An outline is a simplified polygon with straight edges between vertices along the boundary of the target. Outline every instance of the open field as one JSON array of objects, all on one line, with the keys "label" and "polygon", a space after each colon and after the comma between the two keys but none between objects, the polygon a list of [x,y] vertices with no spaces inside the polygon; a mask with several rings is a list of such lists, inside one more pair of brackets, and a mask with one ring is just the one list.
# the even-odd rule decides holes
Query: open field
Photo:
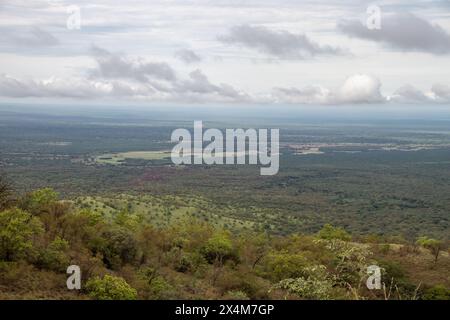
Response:
[{"label": "open field", "polygon": [[154,160],[160,160],[170,158],[170,151],[131,151],[129,152],[120,153],[112,154],[105,154],[95,157],[95,162],[99,164],[110,164],[115,165],[120,164],[126,161],[126,159],[131,159]]}]

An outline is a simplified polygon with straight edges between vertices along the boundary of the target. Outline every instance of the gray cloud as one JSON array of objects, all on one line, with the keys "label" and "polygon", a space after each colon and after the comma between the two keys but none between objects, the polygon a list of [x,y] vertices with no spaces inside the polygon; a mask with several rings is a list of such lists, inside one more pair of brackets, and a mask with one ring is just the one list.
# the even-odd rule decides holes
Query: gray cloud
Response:
[{"label": "gray cloud", "polygon": [[186,50],[180,50],[175,53],[175,56],[186,64],[197,63],[202,61],[202,58],[192,50],[184,49]]},{"label": "gray cloud", "polygon": [[227,84],[213,84],[203,72],[197,69],[189,74],[187,78],[180,78],[175,76],[175,71],[166,63],[149,63],[140,58],[132,60],[122,54],[114,54],[102,48],[92,47],[93,57],[97,63],[97,67],[91,71],[88,78],[70,78],[66,79],[54,78],[35,80],[24,80],[0,74],[0,96],[21,98],[34,97],[80,98],[81,99],[118,97],[144,99],[155,101],[198,102],[238,102],[249,101],[250,97],[245,93]]},{"label": "gray cloud", "polygon": [[293,87],[287,88],[278,87],[273,89],[272,95],[275,102],[283,103],[316,104],[328,104],[331,95],[329,90],[323,87],[319,86],[307,86],[301,89]]},{"label": "gray cloud", "polygon": [[337,55],[342,53],[341,49],[326,45],[321,45],[313,41],[304,34],[294,34],[287,31],[274,31],[262,26],[241,25],[232,27],[227,35],[218,36],[218,40],[227,44],[238,45],[259,51],[270,56],[285,59],[304,59],[319,55]]},{"label": "gray cloud", "polygon": [[1,31],[3,40],[3,42],[14,45],[14,46],[32,48],[38,47],[42,47],[55,46],[60,44],[60,41],[54,36],[50,33],[38,27],[35,26],[31,27],[25,27],[7,28],[3,27]]},{"label": "gray cloud", "polygon": [[42,80],[26,80],[18,79],[5,75],[0,75],[0,95],[10,97],[48,97],[71,98],[93,98],[107,95],[113,93],[114,85],[91,81],[84,79],[59,79],[53,78]]},{"label": "gray cloud", "polygon": [[446,54],[450,53],[450,35],[442,28],[438,25],[432,24],[427,21],[409,13],[382,15],[381,22],[381,29],[370,30],[364,24],[356,20],[339,21],[338,25],[338,29],[349,36],[379,42],[404,51],[416,51],[427,52],[435,54]]},{"label": "gray cloud", "polygon": [[431,89],[432,93],[433,93],[436,100],[440,102],[450,102],[450,85],[438,84],[434,84]]},{"label": "gray cloud", "polygon": [[423,92],[416,88],[411,85],[406,85],[401,87],[394,92],[390,98],[391,101],[399,102],[404,103],[420,103],[427,102],[431,101],[431,98],[423,93]]},{"label": "gray cloud", "polygon": [[119,54],[110,52],[104,49],[96,47],[92,47],[91,50],[93,56],[96,61],[98,68],[92,72],[92,76],[96,77],[111,78],[127,78],[136,80],[142,82],[146,82],[150,79],[154,79],[170,81],[176,80],[176,73],[166,62],[144,62],[141,60],[133,60]]},{"label": "gray cloud", "polygon": [[179,93],[193,95],[205,95],[221,97],[231,101],[239,101],[241,102],[250,100],[250,97],[246,93],[242,92],[227,84],[222,84],[216,85],[211,83],[207,77],[203,74],[201,70],[197,69],[189,74],[189,79],[178,82],[175,86],[175,91]]},{"label": "gray cloud", "polygon": [[335,89],[331,89],[316,85],[302,88],[286,88],[278,87],[273,89],[271,95],[264,95],[252,96],[227,84],[214,84],[198,69],[189,74],[187,78],[165,85],[159,82],[151,80],[145,83],[128,79],[116,79],[54,78],[35,80],[26,80],[14,78],[6,75],[0,75],[0,96],[19,98],[61,98],[84,99],[110,98],[133,99],[161,102],[201,103],[208,102],[235,103],[272,103],[313,105],[318,104],[336,105],[345,104],[389,103],[450,103],[450,85],[435,84],[427,94],[409,85],[403,86],[397,90],[389,97],[384,97],[380,91],[381,83],[373,76],[358,74],[348,77],[341,86]]},{"label": "gray cloud", "polygon": [[424,92],[410,85],[406,85],[401,87],[392,94],[388,99],[393,102],[406,103],[426,104],[427,103],[443,103],[448,104],[450,101],[450,85],[440,84],[434,84],[429,92]]}]

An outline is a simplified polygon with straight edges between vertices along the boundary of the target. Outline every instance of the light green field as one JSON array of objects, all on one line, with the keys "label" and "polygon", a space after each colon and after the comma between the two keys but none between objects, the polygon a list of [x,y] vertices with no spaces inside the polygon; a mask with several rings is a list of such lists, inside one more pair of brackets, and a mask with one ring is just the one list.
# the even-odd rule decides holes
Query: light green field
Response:
[{"label": "light green field", "polygon": [[110,164],[117,165],[122,163],[126,161],[126,159],[131,159],[154,160],[162,160],[170,157],[170,151],[134,151],[130,152],[106,154],[98,156],[95,159],[96,162],[100,164]]},{"label": "light green field", "polygon": [[101,214],[109,219],[113,219],[123,212],[137,222],[142,221],[148,221],[157,227],[161,227],[183,222],[190,218],[196,218],[208,222],[217,227],[227,228],[234,230],[250,230],[255,228],[258,224],[251,220],[245,220],[233,216],[239,211],[235,208],[219,208],[209,201],[201,197],[193,196],[188,196],[184,197],[168,195],[163,196],[145,195],[137,196],[125,194],[121,194],[110,197],[82,197],[75,200],[75,206],[81,209],[88,209]]}]

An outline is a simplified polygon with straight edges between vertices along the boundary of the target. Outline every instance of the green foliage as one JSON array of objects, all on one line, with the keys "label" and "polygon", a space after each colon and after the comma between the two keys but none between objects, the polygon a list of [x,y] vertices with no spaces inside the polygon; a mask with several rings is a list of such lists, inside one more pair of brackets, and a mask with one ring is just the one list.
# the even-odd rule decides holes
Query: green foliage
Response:
[{"label": "green foliage", "polygon": [[425,291],[425,292],[422,296],[423,301],[424,300],[450,300],[450,289],[442,285],[437,285],[433,287]]},{"label": "green foliage", "polygon": [[85,289],[90,297],[97,300],[133,300],[137,299],[137,291],[128,284],[123,278],[107,275],[106,274],[103,278],[97,277],[89,279],[86,284]]},{"label": "green foliage", "polygon": [[229,300],[250,300],[248,296],[245,292],[237,290],[238,291],[234,291],[232,290],[230,291],[229,291],[225,294],[224,299]]},{"label": "green foliage", "polygon": [[236,253],[233,247],[233,244],[231,240],[228,232],[216,232],[207,242],[203,248],[202,247],[202,252],[205,257],[209,263],[220,262],[220,263],[224,262],[229,259],[236,258]]},{"label": "green foliage", "polygon": [[442,241],[431,238],[429,238],[425,236],[419,238],[416,242],[417,244],[422,246],[430,250],[434,257],[434,263],[437,263],[439,256],[440,251],[443,249],[444,244]]},{"label": "green foliage", "polygon": [[160,300],[167,299],[171,299],[174,294],[174,290],[172,286],[162,277],[161,276],[157,276],[149,283],[148,284],[147,291],[149,296],[147,297],[150,299]]},{"label": "green foliage", "polygon": [[34,217],[29,213],[17,208],[13,208],[0,212],[0,260],[12,261],[24,258],[30,257],[33,246],[33,238],[35,237],[43,231],[41,223],[38,218]]},{"label": "green foliage", "polygon": [[[342,229],[326,226],[320,236],[296,234],[285,236],[252,230],[234,232],[191,216],[179,216],[163,225],[146,218],[138,221],[143,215],[133,210],[142,204],[135,201],[124,209],[118,202],[81,210],[69,205],[69,201],[58,201],[49,190],[35,193],[29,207],[38,210],[30,212],[16,208],[0,211],[0,300],[5,291],[10,299],[16,292],[28,292],[39,297],[41,288],[48,288],[48,296],[55,298],[70,295],[65,288],[66,275],[64,271],[69,264],[79,264],[82,269],[83,279],[88,279],[80,296],[98,299],[273,299],[289,298],[308,299],[383,298],[380,294],[368,293],[362,285],[367,276],[367,265],[377,264],[384,270],[383,279],[388,285],[391,278],[395,292],[391,297],[406,299],[419,296],[425,299],[446,298],[447,282],[441,287],[432,287],[441,282],[449,262],[447,255],[442,255],[442,263],[435,266],[432,280],[416,277],[417,266],[407,260],[409,256],[422,263],[418,257],[429,256],[424,250],[403,253],[404,246],[389,243],[384,239],[373,239],[371,244],[347,241],[351,238]],[[161,211],[168,210],[175,212],[181,198],[167,197],[168,202],[157,202],[154,207]],[[376,255],[383,254],[379,263],[370,259],[372,253],[370,248],[380,248],[380,242],[390,246],[389,251],[375,250]],[[431,248],[436,244],[427,238],[421,245]],[[422,282],[424,288],[432,288],[419,292],[417,286]],[[188,200],[188,205],[195,205],[196,198]],[[112,206],[116,206],[119,211],[111,211]]]},{"label": "green foliage", "polygon": [[40,254],[38,260],[41,267],[45,268],[59,272],[64,272],[69,264],[70,264],[70,260],[68,256],[67,251],[69,248],[69,242],[59,237],[56,237]]},{"label": "green foliage", "polygon": [[336,239],[346,241],[350,241],[352,236],[343,229],[338,227],[333,227],[333,226],[329,224],[325,224],[321,230],[317,234],[320,239],[331,240]]},{"label": "green foliage", "polygon": [[12,196],[13,192],[10,182],[8,181],[7,180],[5,176],[0,174],[0,210],[5,210],[8,205],[10,201],[10,197]]},{"label": "green foliage", "polygon": [[277,281],[288,278],[294,278],[302,276],[304,269],[308,263],[306,258],[301,254],[294,254],[284,250],[285,251],[273,252],[269,253],[265,260],[264,266],[265,272],[269,277]]},{"label": "green foliage", "polygon": [[101,233],[102,240],[94,250],[102,254],[105,265],[109,268],[114,269],[118,269],[125,264],[134,262],[137,254],[137,244],[133,235],[129,230],[121,228],[113,228]]},{"label": "green foliage", "polygon": [[331,240],[318,240],[320,242],[325,241],[325,248],[330,250],[334,257],[333,262],[334,276],[336,282],[344,286],[352,285],[357,286],[366,274],[366,269],[369,264],[368,258],[373,254],[369,249],[362,246],[362,245],[351,243],[336,239]]},{"label": "green foliage", "polygon": [[175,265],[174,269],[179,272],[185,273],[193,269],[193,263],[192,258],[188,255],[184,254],[178,259],[178,263]]},{"label": "green foliage", "polygon": [[126,209],[122,210],[116,214],[114,218],[114,222],[118,225],[128,229],[131,230],[135,230],[142,221],[142,217],[139,216],[135,214],[131,214],[129,208],[127,207]]},{"label": "green foliage", "polygon": [[424,236],[419,238],[418,239],[416,242],[417,244],[422,246],[426,248],[430,248],[432,249],[440,247],[442,245],[442,241],[441,241]]},{"label": "green foliage", "polygon": [[41,210],[56,202],[59,198],[59,194],[51,188],[44,188],[35,191],[30,194],[28,198],[28,206],[29,210],[33,212]]},{"label": "green foliage", "polygon": [[305,276],[301,277],[282,280],[273,287],[276,289],[283,289],[304,299],[323,300],[332,298],[331,297],[333,286],[333,282],[325,270],[325,266],[317,265],[303,268],[302,272]]},{"label": "green foliage", "polygon": [[85,217],[87,219],[90,226],[94,226],[99,223],[103,221],[103,216],[100,212],[90,211],[92,210],[82,209],[84,210],[80,210],[78,213],[81,217]]}]

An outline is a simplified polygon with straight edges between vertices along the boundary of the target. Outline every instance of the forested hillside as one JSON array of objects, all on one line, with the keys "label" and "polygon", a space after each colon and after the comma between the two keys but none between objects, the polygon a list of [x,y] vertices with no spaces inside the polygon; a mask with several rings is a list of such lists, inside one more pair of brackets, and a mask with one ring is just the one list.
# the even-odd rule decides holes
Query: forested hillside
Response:
[{"label": "forested hillside", "polygon": [[[16,193],[2,176],[0,183],[0,299],[27,298],[64,299],[450,299],[450,284],[448,274],[450,259],[445,242],[423,236],[415,241],[409,241],[372,235],[354,237],[340,227],[327,224],[317,234],[293,234],[286,236],[276,235],[233,220],[217,223],[214,212],[194,214],[188,210],[178,210],[163,201],[154,206],[143,206],[144,210],[136,210],[135,205],[121,206],[124,195],[101,203],[92,199],[61,199],[53,189],[40,189],[23,195]],[[66,270],[69,265],[79,265],[82,272],[82,290],[69,291],[66,286]],[[366,289],[367,269],[371,264],[382,267],[383,288],[379,290]],[[148,195],[142,202],[149,202]]]}]

